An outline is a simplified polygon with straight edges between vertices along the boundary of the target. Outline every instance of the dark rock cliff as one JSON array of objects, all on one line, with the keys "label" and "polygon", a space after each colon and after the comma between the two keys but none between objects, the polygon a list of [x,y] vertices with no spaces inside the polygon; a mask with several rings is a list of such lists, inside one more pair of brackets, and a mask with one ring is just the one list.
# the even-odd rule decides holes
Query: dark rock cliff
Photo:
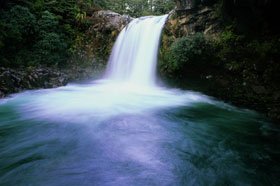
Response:
[{"label": "dark rock cliff", "polygon": [[[253,4],[237,1],[232,6],[228,0],[227,3],[215,3],[210,6],[206,6],[200,5],[195,8],[180,10],[171,15],[163,32],[162,41],[162,45],[160,51],[160,58],[159,71],[161,76],[167,83],[189,89],[197,90],[239,106],[256,110],[264,114],[272,120],[276,122],[280,122],[280,87],[278,83],[280,79],[279,72],[280,72],[279,53],[280,41],[276,26],[271,24],[269,20],[265,17],[259,22],[250,24],[246,27],[244,22],[240,21],[238,15],[245,12],[244,9],[255,10],[262,13],[267,16],[274,13],[268,13],[267,9],[271,4]],[[254,17],[260,19],[259,14],[253,11],[247,11],[247,19]],[[259,30],[252,30],[252,25],[259,26]]]}]

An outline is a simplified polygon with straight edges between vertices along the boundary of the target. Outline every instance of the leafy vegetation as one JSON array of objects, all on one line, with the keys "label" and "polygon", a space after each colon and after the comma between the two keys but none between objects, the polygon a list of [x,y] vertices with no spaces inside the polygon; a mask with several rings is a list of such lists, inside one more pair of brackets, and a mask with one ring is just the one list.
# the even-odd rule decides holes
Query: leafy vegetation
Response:
[{"label": "leafy vegetation", "polygon": [[25,1],[11,1],[13,2],[4,1],[1,9],[0,10],[0,61],[1,66],[7,66],[14,67],[36,65],[64,65],[71,54],[71,49],[75,44],[75,37],[86,29],[86,25],[82,19],[77,19],[77,16],[86,11],[89,6],[82,6],[79,2],[73,1],[54,1],[48,0],[44,1],[40,0],[29,0]]},{"label": "leafy vegetation", "polygon": [[221,34],[217,43],[216,43],[219,50],[217,54],[218,58],[223,64],[227,64],[229,69],[234,70],[250,69],[258,72],[258,74],[263,73],[267,68],[270,62],[274,61],[275,63],[279,57],[279,52],[280,42],[277,36],[271,36],[271,38],[255,39],[251,39],[243,35],[237,34],[230,30],[226,30]]},{"label": "leafy vegetation", "polygon": [[[269,69],[270,65],[273,66],[275,71],[280,70],[277,64],[280,52],[280,40],[275,37],[260,39],[250,39],[244,35],[234,33],[231,28],[226,28],[218,37],[212,38],[211,37],[207,38],[201,33],[197,33],[193,35],[185,36],[177,39],[172,43],[170,47],[166,48],[163,54],[161,65],[161,70],[173,76],[182,76],[190,67],[203,69],[204,65],[206,68],[217,67],[225,71],[229,71],[237,73],[241,73],[245,68],[248,74],[249,73],[267,77],[271,75],[267,70]],[[270,80],[275,79],[271,77]]]},{"label": "leafy vegetation", "polygon": [[105,8],[109,9],[122,14],[127,14],[134,17],[137,17],[145,15],[156,15],[165,14],[169,12],[173,9],[175,5],[174,0],[108,0],[103,3],[103,4]]},{"label": "leafy vegetation", "polygon": [[165,69],[169,72],[173,74],[184,73],[185,69],[189,65],[200,66],[211,61],[211,59],[213,56],[213,49],[214,49],[210,42],[205,38],[203,34],[199,33],[196,33],[196,34],[188,36],[183,37],[176,40],[172,44],[169,50],[164,54],[165,63]]},{"label": "leafy vegetation", "polygon": [[[15,0],[11,1],[1,0],[0,17],[0,62],[1,66],[13,67],[42,65],[49,66],[64,66],[68,64],[71,56],[76,59],[75,54],[86,52],[80,49],[89,44],[86,40],[95,38],[87,36],[86,32],[92,24],[91,20],[88,16],[98,9],[109,9],[122,14],[128,14],[135,17],[152,14],[162,14],[170,11],[174,6],[173,0],[84,0],[33,0]],[[97,47],[101,43],[96,43]]]}]

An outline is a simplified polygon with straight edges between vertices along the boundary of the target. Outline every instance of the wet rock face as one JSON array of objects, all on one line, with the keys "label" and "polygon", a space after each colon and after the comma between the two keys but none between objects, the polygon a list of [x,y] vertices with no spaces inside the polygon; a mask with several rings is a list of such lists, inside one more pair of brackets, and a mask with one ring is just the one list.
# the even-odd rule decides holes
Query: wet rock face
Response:
[{"label": "wet rock face", "polygon": [[70,82],[77,81],[99,77],[104,68],[103,66],[93,66],[81,67],[76,66],[72,66],[64,69],[60,69],[52,67],[35,67],[29,68],[15,69],[0,67],[0,99],[6,96],[9,94],[19,92],[25,90],[37,89],[46,88],[54,88],[67,85]]},{"label": "wet rock face", "polygon": [[8,94],[28,89],[45,88],[53,88],[66,85],[68,82],[68,76],[58,70],[49,68],[45,68],[41,67],[43,68],[25,69],[18,69],[16,70],[8,68],[0,68],[0,98],[3,97]]},{"label": "wet rock face", "polygon": [[171,36],[177,38],[178,38],[199,32],[206,34],[211,34],[219,33],[221,30],[221,22],[219,18],[215,12],[215,10],[213,7],[203,6],[205,7],[201,7],[196,10],[186,10],[182,12],[176,12],[176,11],[171,15],[170,15],[168,20],[164,29],[163,36]]}]

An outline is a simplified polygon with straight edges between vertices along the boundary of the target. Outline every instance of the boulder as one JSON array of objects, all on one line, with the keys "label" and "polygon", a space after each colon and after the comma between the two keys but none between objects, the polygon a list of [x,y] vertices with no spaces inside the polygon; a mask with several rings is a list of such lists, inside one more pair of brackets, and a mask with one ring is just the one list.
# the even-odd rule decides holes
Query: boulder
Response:
[{"label": "boulder", "polygon": [[99,10],[101,11],[97,11],[94,15],[93,13],[92,19],[96,20],[95,21],[93,26],[91,26],[97,30],[109,30],[111,31],[116,30],[121,31],[133,18],[127,15],[123,15],[116,13],[112,11],[106,10]]}]

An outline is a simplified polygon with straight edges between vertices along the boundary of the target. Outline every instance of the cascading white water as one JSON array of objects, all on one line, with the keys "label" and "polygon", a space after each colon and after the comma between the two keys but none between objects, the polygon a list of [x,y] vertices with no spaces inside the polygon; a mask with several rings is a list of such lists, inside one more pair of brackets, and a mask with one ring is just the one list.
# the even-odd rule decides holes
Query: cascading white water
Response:
[{"label": "cascading white water", "polygon": [[115,44],[111,55],[109,60],[109,64],[107,68],[106,78],[115,81],[119,81],[135,85],[148,86],[154,86],[156,81],[156,75],[155,75],[159,42],[162,28],[165,23],[166,19],[169,15],[165,15],[161,16],[155,16],[143,17],[135,19],[121,31]]},{"label": "cascading white water", "polygon": [[80,122],[82,120],[90,120],[97,117],[106,118],[116,115],[127,113],[140,113],[161,108],[174,107],[191,104],[195,102],[210,102],[208,98],[197,93],[164,88],[156,85],[156,67],[159,42],[162,28],[168,16],[167,14],[162,16],[153,16],[139,18],[135,19],[122,30],[118,37],[109,60],[105,78],[86,84],[81,85],[75,84],[69,85],[55,89],[34,91],[20,94],[15,100],[19,102],[22,113],[28,117],[51,119],[62,121]]}]

